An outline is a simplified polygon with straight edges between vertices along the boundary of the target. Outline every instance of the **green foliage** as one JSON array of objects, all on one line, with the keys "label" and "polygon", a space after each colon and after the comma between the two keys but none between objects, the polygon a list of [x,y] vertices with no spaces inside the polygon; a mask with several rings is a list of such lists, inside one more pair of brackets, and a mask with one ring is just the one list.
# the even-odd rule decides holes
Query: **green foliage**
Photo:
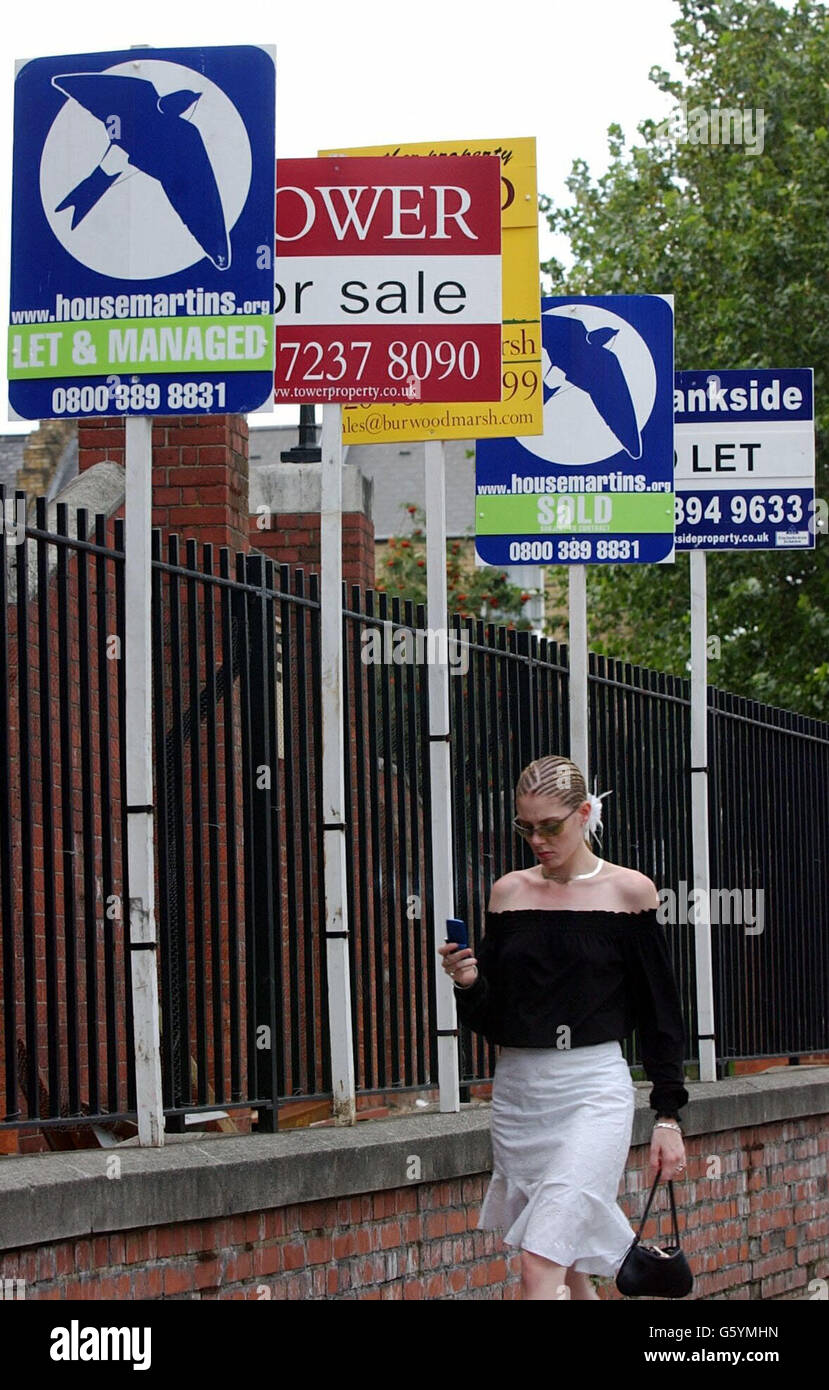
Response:
[{"label": "green foliage", "polygon": [[[466,547],[459,540],[449,540],[447,546],[447,590],[448,612],[463,617],[480,618],[516,629],[528,629],[533,625],[521,615],[522,604],[536,591],[523,589],[510,583],[504,572],[492,567],[483,568],[470,564],[464,553]],[[414,523],[413,532],[404,536],[394,536],[389,539],[375,588],[424,604],[427,598],[426,569],[425,514],[422,508],[409,503],[404,504]]]},{"label": "green foliage", "polygon": [[[594,180],[583,160],[575,160],[568,183],[573,204],[557,209],[546,196],[540,203],[553,231],[568,237],[575,263],[568,272],[555,260],[543,266],[549,294],[674,293],[676,318],[676,366],[678,370],[813,366],[815,373],[818,497],[829,497],[826,450],[829,427],[829,257],[826,250],[829,221],[829,12],[824,4],[800,0],[789,10],[768,0],[677,0],[679,16],[673,25],[680,80],[654,68],[650,79],[690,113],[696,108],[763,111],[762,145],[751,155],[743,143],[700,143],[678,138],[671,122],[644,121],[638,126],[641,142],[628,149],[618,125],[608,131],[611,160],[607,173]],[[818,534],[813,552],[708,554],[709,631],[720,640],[721,656],[709,664],[709,682],[745,696],[829,719],[829,539]],[[589,573],[590,632],[611,634],[610,640],[590,641],[596,650],[685,676],[689,657],[689,560],[683,553],[674,566],[593,566]]]}]

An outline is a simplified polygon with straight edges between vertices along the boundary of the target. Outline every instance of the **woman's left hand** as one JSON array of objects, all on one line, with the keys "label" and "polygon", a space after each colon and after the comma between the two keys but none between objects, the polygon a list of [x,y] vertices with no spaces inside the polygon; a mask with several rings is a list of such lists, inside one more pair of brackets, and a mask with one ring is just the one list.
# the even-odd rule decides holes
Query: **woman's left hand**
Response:
[{"label": "woman's left hand", "polygon": [[676,1177],[681,1178],[685,1173],[686,1159],[683,1139],[680,1131],[660,1126],[653,1129],[650,1150],[650,1181],[653,1182],[657,1169],[661,1169],[661,1177],[666,1181]]}]

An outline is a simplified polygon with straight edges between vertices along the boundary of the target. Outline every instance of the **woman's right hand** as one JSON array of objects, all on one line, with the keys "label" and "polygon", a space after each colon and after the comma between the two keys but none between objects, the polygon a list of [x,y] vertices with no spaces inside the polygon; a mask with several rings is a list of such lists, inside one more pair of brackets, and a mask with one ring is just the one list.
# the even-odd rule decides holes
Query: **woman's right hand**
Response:
[{"label": "woman's right hand", "polygon": [[458,948],[456,944],[449,942],[438,947],[438,951],[443,957],[443,968],[449,976],[453,978],[453,982],[461,987],[467,987],[474,983],[478,975],[477,962],[470,947]]}]

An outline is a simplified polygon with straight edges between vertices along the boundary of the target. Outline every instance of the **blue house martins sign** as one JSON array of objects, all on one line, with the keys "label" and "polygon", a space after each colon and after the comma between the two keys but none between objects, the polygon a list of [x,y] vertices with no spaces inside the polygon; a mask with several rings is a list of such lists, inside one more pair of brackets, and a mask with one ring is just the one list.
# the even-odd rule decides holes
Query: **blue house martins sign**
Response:
[{"label": "blue house martins sign", "polygon": [[523,564],[672,562],[674,533],[673,460],[673,306],[671,296],[552,297],[541,299],[543,406],[543,435],[477,441],[476,450],[476,549],[481,560],[496,566]]},{"label": "blue house martins sign", "polygon": [[35,59],[19,66],[15,86],[11,288],[8,368],[10,405],[17,416],[28,419],[119,414],[188,414],[250,411],[271,398],[273,377],[273,238],[275,194],[275,63],[273,50],[253,46],[213,48],[147,49]]}]

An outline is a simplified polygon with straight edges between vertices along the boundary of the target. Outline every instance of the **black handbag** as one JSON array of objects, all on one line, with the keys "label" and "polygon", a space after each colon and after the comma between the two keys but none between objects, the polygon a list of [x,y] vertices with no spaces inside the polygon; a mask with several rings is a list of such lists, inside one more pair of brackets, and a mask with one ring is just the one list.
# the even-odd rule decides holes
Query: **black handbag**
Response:
[{"label": "black handbag", "polygon": [[693,1274],[680,1245],[672,1180],[667,1181],[672,1214],[672,1244],[663,1248],[647,1246],[639,1242],[661,1174],[659,1170],[653,1183],[646,1207],[636,1235],[616,1274],[616,1286],[624,1296],[649,1296],[679,1298],[686,1296],[693,1288]]}]

